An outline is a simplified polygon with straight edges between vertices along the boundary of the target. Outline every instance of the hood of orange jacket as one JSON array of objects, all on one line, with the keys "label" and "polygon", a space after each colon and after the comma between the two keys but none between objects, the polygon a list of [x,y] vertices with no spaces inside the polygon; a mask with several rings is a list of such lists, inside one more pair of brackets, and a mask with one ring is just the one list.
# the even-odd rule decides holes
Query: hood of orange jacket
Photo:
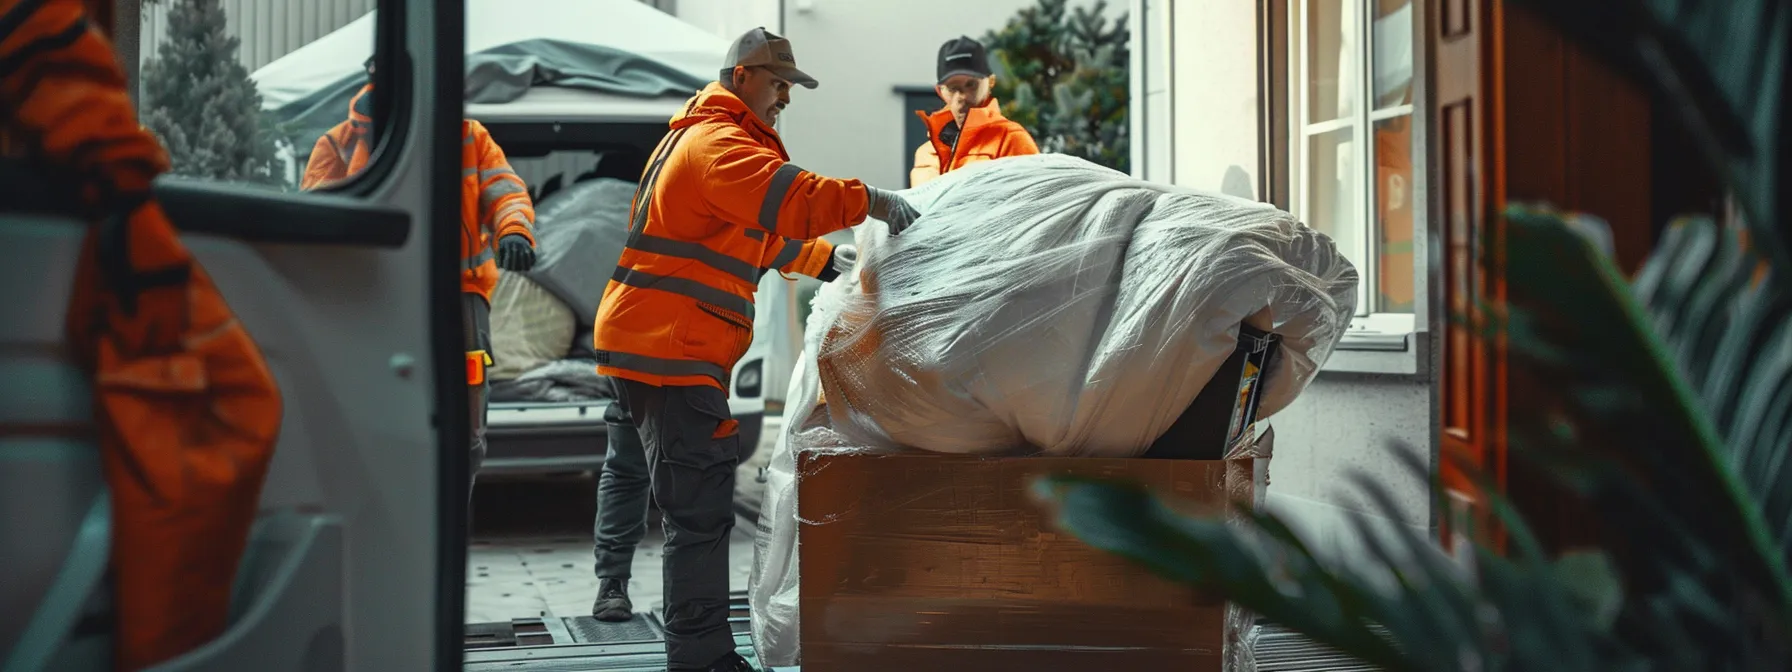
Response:
[{"label": "hood of orange jacket", "polygon": [[948,126],[956,124],[956,118],[948,106],[931,113],[917,110],[915,114],[926,123],[929,130],[929,142],[917,148],[911,179],[913,186],[971,163],[1013,156],[1039,154],[1039,149],[1029,132],[1019,123],[1008,119],[1001,113],[999,101],[992,96],[984,104],[970,109],[954,143],[948,143],[940,137]]},{"label": "hood of orange jacket", "polygon": [[651,157],[632,204],[629,240],[598,310],[593,339],[601,374],[656,385],[707,385],[729,390],[730,372],[751,343],[755,293],[760,277],[771,269],[817,277],[826,270],[834,247],[820,237],[862,222],[868,211],[866,188],[858,181],[822,177],[792,164],[779,135],[727,89],[714,82],[691,99],[669,122],[669,132]]}]

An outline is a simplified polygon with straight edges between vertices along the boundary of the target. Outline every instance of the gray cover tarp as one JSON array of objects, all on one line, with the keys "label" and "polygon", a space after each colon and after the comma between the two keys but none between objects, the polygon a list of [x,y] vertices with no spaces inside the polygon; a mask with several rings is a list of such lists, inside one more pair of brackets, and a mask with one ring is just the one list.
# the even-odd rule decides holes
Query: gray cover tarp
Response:
[{"label": "gray cover tarp", "polygon": [[[469,0],[466,5],[468,15],[466,100],[470,103],[504,103],[515,100],[531,87],[550,86],[645,98],[666,96],[687,97],[715,78],[728,42],[635,0]],[[264,107],[301,155],[307,153],[317,137],[346,118],[349,101],[366,80],[361,67],[373,46],[377,10],[253,72]]]},{"label": "gray cover tarp", "polygon": [[537,264],[525,275],[571,308],[579,325],[592,326],[606,284],[614,272],[627,238],[629,205],[636,186],[630,182],[608,178],[599,178],[573,184],[545,199],[537,208]]}]

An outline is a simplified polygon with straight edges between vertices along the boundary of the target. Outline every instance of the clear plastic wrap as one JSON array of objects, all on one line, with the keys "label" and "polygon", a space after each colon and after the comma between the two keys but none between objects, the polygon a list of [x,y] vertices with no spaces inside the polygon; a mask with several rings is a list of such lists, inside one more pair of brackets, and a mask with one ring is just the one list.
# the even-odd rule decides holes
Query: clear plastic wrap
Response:
[{"label": "clear plastic wrap", "polygon": [[1148,183],[1070,156],[1040,155],[976,164],[901,193],[924,215],[902,237],[892,238],[878,221],[856,229],[860,269],[855,282],[836,282],[818,293],[807,339],[834,430],[847,445],[972,454],[1035,453],[1056,456],[1135,457],[1175,421],[1234,350],[1240,323],[1249,322],[1279,334],[1284,346],[1266,374],[1260,418],[1286,407],[1312,379],[1345,332],[1355,308],[1358,274],[1329,238],[1274,207],[1218,194]]}]

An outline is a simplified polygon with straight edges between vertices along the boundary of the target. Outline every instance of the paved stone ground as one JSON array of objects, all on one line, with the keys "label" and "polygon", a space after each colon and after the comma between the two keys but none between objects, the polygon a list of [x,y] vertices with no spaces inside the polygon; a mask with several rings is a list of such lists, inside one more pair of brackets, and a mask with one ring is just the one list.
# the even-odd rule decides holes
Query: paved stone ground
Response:
[{"label": "paved stone ground", "polygon": [[[592,551],[592,525],[595,513],[595,479],[589,476],[481,478],[474,493],[473,537],[468,554],[466,623],[496,622],[525,617],[570,617],[588,614],[597,589]],[[646,611],[663,599],[660,553],[663,539],[655,511],[648,533],[635,557],[630,592],[638,611]],[[730,541],[731,588],[746,590],[753,560],[753,524],[739,519]],[[769,455],[776,433],[776,419],[768,423],[757,455]],[[748,464],[737,477],[744,481],[757,475],[756,465]]]}]

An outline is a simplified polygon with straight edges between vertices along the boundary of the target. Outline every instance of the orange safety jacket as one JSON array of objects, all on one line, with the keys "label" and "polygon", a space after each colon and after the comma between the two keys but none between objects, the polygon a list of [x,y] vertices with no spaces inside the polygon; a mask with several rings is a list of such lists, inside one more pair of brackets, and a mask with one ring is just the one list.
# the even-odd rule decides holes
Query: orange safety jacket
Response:
[{"label": "orange safety jacket", "polygon": [[351,99],[348,119],[333,127],[315,142],[300,185],[301,190],[310,190],[340,182],[364,170],[372,150],[371,124],[372,84],[367,84]]},{"label": "orange safety jacket", "polygon": [[919,110],[915,112],[929,127],[929,141],[917,147],[910,177],[911,186],[918,186],[945,173],[972,163],[1012,156],[1039,154],[1039,150],[1033,138],[1023,126],[1002,115],[999,102],[992,96],[985,104],[970,109],[955,145],[941,141],[941,132],[949,124],[956,123],[950,108],[943,108],[930,114]]},{"label": "orange safety jacket", "polygon": [[489,303],[498,279],[495,251],[498,240],[507,235],[520,235],[534,247],[533,231],[535,213],[526,185],[509,164],[501,148],[493,141],[485,127],[477,121],[463,120],[462,163],[462,291],[479,295]]},{"label": "orange safety jacket", "polygon": [[139,125],[123,72],[108,42],[89,22],[80,0],[0,0],[0,91],[0,123],[33,159],[65,176],[77,176],[81,203],[95,220],[77,260],[66,324],[69,355],[87,371],[94,398],[92,426],[6,425],[0,433],[21,436],[92,436],[98,444],[111,504],[110,555],[115,611],[114,668],[139,670],[186,653],[222,634],[228,622],[232,588],[280,427],[282,406],[277,386],[260,352],[197,260],[187,250],[149,191],[154,178],[168,169],[168,158],[153,136]]},{"label": "orange safety jacket", "polygon": [[730,372],[751,343],[755,292],[760,277],[769,269],[820,277],[832,256],[834,246],[819,237],[861,223],[868,214],[867,189],[857,180],[830,179],[808,172],[791,163],[779,135],[722,85],[712,82],[670,120],[670,132],[655,151],[633,200],[629,239],[602,299],[593,329],[600,374],[658,386],[710,385],[727,391]]}]

